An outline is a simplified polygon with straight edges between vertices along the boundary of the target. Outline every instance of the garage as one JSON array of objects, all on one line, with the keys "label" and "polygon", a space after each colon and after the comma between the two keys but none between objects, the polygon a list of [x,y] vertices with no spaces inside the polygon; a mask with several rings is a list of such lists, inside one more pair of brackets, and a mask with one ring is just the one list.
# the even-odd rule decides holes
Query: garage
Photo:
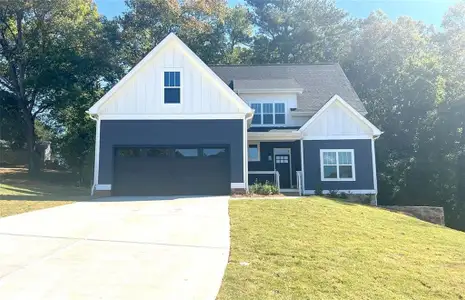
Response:
[{"label": "garage", "polygon": [[225,195],[230,193],[230,156],[228,147],[222,146],[192,146],[152,147],[126,146],[124,147],[115,147],[114,156],[113,181],[112,195],[121,196],[147,196],[188,195]]}]

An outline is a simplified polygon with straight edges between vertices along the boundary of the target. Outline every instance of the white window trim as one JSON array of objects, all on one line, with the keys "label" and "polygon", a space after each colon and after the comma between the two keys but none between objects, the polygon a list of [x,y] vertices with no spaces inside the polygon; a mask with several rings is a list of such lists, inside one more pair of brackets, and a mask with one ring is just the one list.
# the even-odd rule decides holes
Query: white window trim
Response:
[{"label": "white window trim", "polygon": [[[260,143],[258,142],[250,142],[248,143],[247,152],[248,160],[249,162],[253,162],[260,161]],[[258,156],[258,158],[256,159],[252,159],[249,157],[249,153],[248,150],[251,145],[257,146]]]},{"label": "white window trim", "polygon": [[[183,72],[182,68],[164,68],[161,75],[161,84],[162,88],[161,95],[162,93],[161,99],[163,104],[171,106],[180,105],[183,103],[183,85],[184,81],[183,76]],[[180,92],[180,102],[178,103],[165,103],[165,88],[179,88],[177,87],[167,87],[165,86],[164,77],[165,72],[179,72],[180,74],[180,87],[179,85]]]},{"label": "white window trim", "polygon": [[[355,167],[355,162],[354,149],[320,149],[320,171],[321,181],[354,181],[356,180]],[[338,153],[340,152],[350,152],[352,156],[352,165],[351,163],[352,171],[352,178],[339,178],[339,157]],[[323,153],[325,153],[326,152],[335,152],[336,154],[336,160],[337,178],[325,178],[324,175],[324,168]]]},{"label": "white window trim", "polygon": [[[249,101],[248,103],[251,108],[253,103],[254,104],[259,104],[261,108],[260,117],[260,124],[251,124],[252,127],[268,127],[285,126],[287,123],[287,113],[286,115],[287,107],[287,102],[267,101],[260,102],[254,101]],[[263,104],[272,104],[273,114],[272,112],[273,118],[273,124],[263,124],[264,110],[263,106],[265,105]],[[276,117],[275,106],[277,104],[283,104],[284,106],[284,112],[279,114],[284,114],[284,123],[282,124],[276,124],[275,117]]]}]

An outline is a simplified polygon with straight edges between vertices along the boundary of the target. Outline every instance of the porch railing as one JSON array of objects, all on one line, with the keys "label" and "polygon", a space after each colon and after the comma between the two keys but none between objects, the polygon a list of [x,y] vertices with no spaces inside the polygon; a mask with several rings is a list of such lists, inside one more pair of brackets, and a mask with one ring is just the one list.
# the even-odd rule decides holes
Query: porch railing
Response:
[{"label": "porch railing", "polygon": [[296,178],[297,176],[297,187],[299,191],[299,194],[301,197],[304,193],[303,186],[303,175],[302,171],[296,171],[297,175]]},{"label": "porch railing", "polygon": [[279,193],[280,191],[280,175],[278,171],[249,171],[248,174],[251,175],[274,175],[274,183],[278,189]]}]

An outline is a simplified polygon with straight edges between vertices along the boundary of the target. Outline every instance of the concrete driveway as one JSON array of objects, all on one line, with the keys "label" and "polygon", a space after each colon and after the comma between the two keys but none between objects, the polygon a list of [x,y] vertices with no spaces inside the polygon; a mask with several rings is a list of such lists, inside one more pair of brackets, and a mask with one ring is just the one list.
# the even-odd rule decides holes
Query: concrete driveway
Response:
[{"label": "concrete driveway", "polygon": [[32,212],[0,219],[0,299],[48,299],[138,299],[214,299],[219,289],[229,255],[229,232],[228,197],[198,197],[173,199],[141,198],[109,198],[99,201],[78,203]]}]

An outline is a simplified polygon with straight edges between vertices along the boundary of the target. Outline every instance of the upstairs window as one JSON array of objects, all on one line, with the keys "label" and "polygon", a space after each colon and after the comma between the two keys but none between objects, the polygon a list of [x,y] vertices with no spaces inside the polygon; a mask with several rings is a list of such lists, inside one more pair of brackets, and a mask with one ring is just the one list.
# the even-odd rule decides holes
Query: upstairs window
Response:
[{"label": "upstairs window", "polygon": [[252,122],[253,125],[285,125],[285,103],[250,103],[251,108],[255,110],[254,116]]},{"label": "upstairs window", "polygon": [[168,72],[164,72],[164,103],[169,104],[177,104],[181,103],[181,79],[180,72],[178,71],[166,71]]},{"label": "upstairs window", "polygon": [[321,181],[355,181],[354,149],[344,150],[325,150],[320,150],[321,174]]}]

